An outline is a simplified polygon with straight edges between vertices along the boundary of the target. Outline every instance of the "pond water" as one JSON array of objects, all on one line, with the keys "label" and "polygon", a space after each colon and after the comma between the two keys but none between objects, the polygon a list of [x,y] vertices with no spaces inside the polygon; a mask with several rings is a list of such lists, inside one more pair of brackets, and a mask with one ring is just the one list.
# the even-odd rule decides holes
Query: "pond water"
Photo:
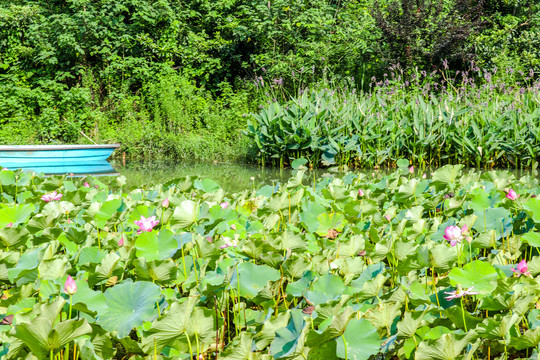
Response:
[{"label": "pond water", "polygon": [[[113,161],[112,164],[115,170],[127,178],[127,184],[133,186],[151,185],[166,182],[173,179],[186,176],[210,178],[215,181],[225,190],[229,192],[236,192],[264,185],[271,185],[278,182],[285,183],[296,171],[289,169],[264,168],[254,165],[219,163],[189,163],[167,162],[138,162],[132,161],[125,164]],[[307,170],[304,182],[314,182],[323,177],[333,176],[345,173],[332,169]],[[396,170],[392,169],[380,170],[364,169],[353,171],[357,173],[364,173],[370,175],[375,172],[380,176]],[[529,171],[509,170],[518,177],[532,173]],[[435,169],[426,170],[427,176]],[[467,171],[474,169],[463,169]]]},{"label": "pond water", "polygon": [[[124,165],[119,162],[112,162],[114,169],[119,173],[126,176],[128,185],[134,186],[149,185],[166,182],[173,179],[186,176],[210,178],[215,181],[225,190],[229,192],[236,192],[267,184],[269,185],[279,182],[286,182],[293,174],[295,170],[289,169],[263,168],[258,166],[242,164],[212,163],[188,163],[166,162],[133,162],[128,162]],[[336,171],[332,172],[327,170],[311,170],[306,173],[306,181],[314,181],[321,177],[335,175]]]}]

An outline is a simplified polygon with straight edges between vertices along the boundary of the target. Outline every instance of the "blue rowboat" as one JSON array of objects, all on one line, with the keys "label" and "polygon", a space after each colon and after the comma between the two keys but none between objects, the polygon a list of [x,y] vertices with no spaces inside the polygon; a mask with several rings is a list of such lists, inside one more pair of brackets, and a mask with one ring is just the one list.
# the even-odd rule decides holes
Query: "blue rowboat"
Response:
[{"label": "blue rowboat", "polygon": [[74,165],[78,166],[83,165],[91,165],[106,160],[120,144],[107,144],[105,145],[8,145],[0,146],[0,166],[10,169],[27,168],[43,166],[52,167],[65,167]]},{"label": "blue rowboat", "polygon": [[32,164],[12,167],[8,167],[9,170],[22,169],[22,170],[50,175],[73,174],[74,176],[91,175],[95,176],[97,175],[118,176],[119,174],[107,160],[103,160],[88,164],[82,163],[78,164],[49,166],[47,163],[37,164]]}]

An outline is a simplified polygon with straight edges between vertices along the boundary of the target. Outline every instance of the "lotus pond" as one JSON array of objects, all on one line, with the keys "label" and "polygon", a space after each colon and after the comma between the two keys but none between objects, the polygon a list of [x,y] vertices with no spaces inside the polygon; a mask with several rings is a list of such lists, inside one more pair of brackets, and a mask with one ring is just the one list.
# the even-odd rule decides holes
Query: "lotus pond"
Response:
[{"label": "lotus pond", "polygon": [[538,358],[540,335],[540,186],[537,178],[498,171],[483,173],[464,171],[460,165],[446,165],[425,178],[411,174],[405,166],[388,175],[351,173],[306,183],[301,169],[285,183],[260,186],[230,194],[211,179],[183,177],[157,185],[137,188],[127,185],[124,177],[110,180],[99,178],[41,177],[19,172],[0,171],[0,280],[3,288],[0,303],[0,353],[3,359],[190,359],[473,359]]}]

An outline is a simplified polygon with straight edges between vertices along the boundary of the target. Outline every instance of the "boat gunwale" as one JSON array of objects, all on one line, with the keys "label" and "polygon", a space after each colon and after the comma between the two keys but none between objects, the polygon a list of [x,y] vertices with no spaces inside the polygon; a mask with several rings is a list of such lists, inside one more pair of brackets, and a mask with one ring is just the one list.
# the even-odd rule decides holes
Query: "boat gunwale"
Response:
[{"label": "boat gunwale", "polygon": [[91,145],[0,145],[0,151],[16,152],[29,151],[51,151],[74,150],[81,150],[104,149],[116,149],[120,147],[120,144],[98,144],[94,145],[90,144]]}]

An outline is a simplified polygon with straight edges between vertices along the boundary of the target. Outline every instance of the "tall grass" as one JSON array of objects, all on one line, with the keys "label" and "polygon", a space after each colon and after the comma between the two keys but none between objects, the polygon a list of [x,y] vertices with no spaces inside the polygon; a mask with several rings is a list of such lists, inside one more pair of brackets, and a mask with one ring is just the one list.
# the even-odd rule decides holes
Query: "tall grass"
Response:
[{"label": "tall grass", "polygon": [[540,81],[534,81],[534,73],[520,75],[520,81],[505,82],[511,75],[511,69],[507,69],[504,77],[498,76],[496,81],[497,71],[483,71],[473,65],[469,72],[451,72],[444,69],[431,72],[413,71],[407,75],[399,66],[392,67],[381,79],[372,78],[368,91],[358,91],[352,86],[341,86],[334,89],[299,89],[298,94],[287,99],[283,94],[276,82],[268,84],[265,90],[269,103],[251,116],[246,133],[256,144],[261,162],[283,166],[300,157],[308,158],[312,166],[335,164],[362,167],[394,166],[398,159],[406,157],[421,166],[439,166],[450,163],[463,163],[469,166],[489,168],[494,167],[528,168],[533,166],[540,159]]}]

